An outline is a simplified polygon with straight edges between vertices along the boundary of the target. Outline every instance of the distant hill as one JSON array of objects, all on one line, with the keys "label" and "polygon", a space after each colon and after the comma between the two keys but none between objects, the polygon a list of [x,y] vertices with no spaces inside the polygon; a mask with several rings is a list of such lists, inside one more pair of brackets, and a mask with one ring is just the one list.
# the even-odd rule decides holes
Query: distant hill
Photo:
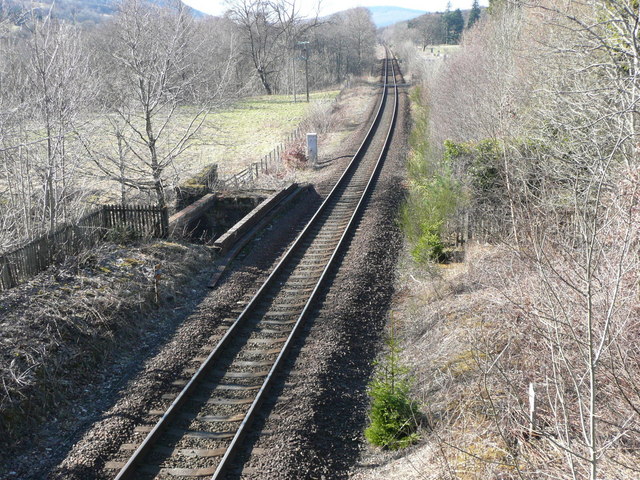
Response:
[{"label": "distant hill", "polygon": [[378,28],[385,27],[400,22],[410,20],[419,16],[424,15],[426,11],[408,9],[394,6],[375,6],[373,7],[365,7],[371,12],[373,21]]},{"label": "distant hill", "polygon": [[114,11],[114,0],[54,0],[41,0],[33,2],[29,0],[5,0],[0,9],[4,9],[6,13],[19,24],[26,20],[31,14],[35,16],[42,16],[47,15],[51,9],[53,15],[58,18],[74,21],[80,23],[95,24],[100,22],[112,15]]},{"label": "distant hill", "polygon": [[[111,16],[115,11],[115,5],[117,0],[54,0],[40,0],[36,2],[29,0],[5,0],[4,5],[0,4],[0,9],[4,8],[11,13],[16,13],[21,10],[33,11],[37,15],[47,15],[53,3],[53,13],[55,17],[74,21],[80,23],[96,24]],[[191,11],[198,16],[203,15],[192,8]],[[162,0],[149,0],[154,3],[162,3]]]},{"label": "distant hill", "polygon": [[[54,0],[40,0],[36,2],[29,0],[4,0],[3,4],[0,0],[0,12],[3,8],[9,12],[32,11],[37,15],[46,15],[54,3],[53,12],[55,17],[74,21],[79,23],[96,24],[111,16],[115,11],[116,0]],[[392,6],[375,6],[366,8],[371,12],[374,24],[379,28],[391,25],[396,23],[413,19],[426,13],[426,11],[416,10]],[[192,8],[192,13],[197,16],[206,15]],[[149,0],[154,3],[161,3],[165,0]]]}]

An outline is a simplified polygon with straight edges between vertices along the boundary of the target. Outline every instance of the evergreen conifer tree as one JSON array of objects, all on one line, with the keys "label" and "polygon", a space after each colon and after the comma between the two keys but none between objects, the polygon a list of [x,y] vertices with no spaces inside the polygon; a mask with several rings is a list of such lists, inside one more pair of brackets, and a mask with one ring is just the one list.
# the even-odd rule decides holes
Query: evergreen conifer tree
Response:
[{"label": "evergreen conifer tree", "polygon": [[468,20],[467,25],[467,29],[471,28],[479,19],[481,14],[481,9],[480,9],[478,0],[474,0],[472,6]]},{"label": "evergreen conifer tree", "polygon": [[464,19],[461,10],[457,9],[453,12],[449,10],[450,3],[447,10],[444,15],[444,21],[446,26],[447,38],[447,44],[456,44],[459,42],[461,34],[464,28]]}]

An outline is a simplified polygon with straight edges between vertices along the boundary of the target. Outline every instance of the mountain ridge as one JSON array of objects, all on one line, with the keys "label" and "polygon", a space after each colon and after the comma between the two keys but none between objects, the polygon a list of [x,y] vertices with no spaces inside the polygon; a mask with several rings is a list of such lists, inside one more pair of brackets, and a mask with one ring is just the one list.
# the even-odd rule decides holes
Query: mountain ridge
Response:
[{"label": "mountain ridge", "polygon": [[[53,15],[60,18],[74,21],[78,23],[96,24],[108,18],[115,13],[117,0],[54,0],[41,0],[35,4],[28,0],[6,0],[0,7],[0,13],[3,11],[16,14],[20,12],[30,11],[40,15],[46,15],[53,6]],[[410,20],[427,13],[426,11],[393,6],[365,6],[371,13],[372,19],[377,28],[382,28],[400,22]],[[187,6],[192,13],[198,17],[207,15],[195,9]],[[164,0],[148,0],[154,3],[162,3]]]},{"label": "mountain ridge", "polygon": [[[77,23],[96,24],[110,17],[115,13],[117,0],[54,0],[40,0],[36,3],[29,0],[5,0],[3,4],[0,4],[0,13],[4,13],[19,19],[23,17],[19,12],[34,12],[35,15],[46,15],[51,8],[53,16],[61,19],[72,20]],[[203,16],[204,14],[184,4],[196,16]],[[165,0],[148,0],[153,3],[161,4]]]},{"label": "mountain ridge", "polygon": [[379,28],[385,27],[396,23],[409,20],[428,13],[428,11],[411,9],[393,6],[374,6],[366,7],[371,13],[374,24]]}]

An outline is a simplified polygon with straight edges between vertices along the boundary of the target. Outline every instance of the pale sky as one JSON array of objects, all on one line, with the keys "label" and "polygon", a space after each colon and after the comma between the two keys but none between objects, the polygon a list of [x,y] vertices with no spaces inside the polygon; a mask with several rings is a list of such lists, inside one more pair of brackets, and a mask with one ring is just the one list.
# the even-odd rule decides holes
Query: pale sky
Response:
[{"label": "pale sky", "polygon": [[[429,11],[433,12],[438,11],[445,11],[448,0],[321,0],[320,16],[328,15],[340,11],[359,6],[395,6],[412,9]],[[224,0],[183,0],[183,2],[203,12],[218,15],[222,14],[225,10],[225,4]],[[301,13],[308,16],[313,14],[313,9],[317,4],[317,0],[297,0],[301,7]],[[452,10],[456,8],[465,9],[471,8],[473,0],[451,0]],[[488,5],[488,0],[480,0],[479,4],[484,6]]]}]

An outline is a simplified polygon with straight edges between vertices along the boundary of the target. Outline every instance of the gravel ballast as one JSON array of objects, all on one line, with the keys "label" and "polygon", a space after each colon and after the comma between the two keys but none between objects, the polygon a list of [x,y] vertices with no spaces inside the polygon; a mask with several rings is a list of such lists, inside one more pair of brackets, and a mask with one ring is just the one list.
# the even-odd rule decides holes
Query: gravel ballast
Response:
[{"label": "gravel ballast", "polygon": [[[367,401],[366,388],[383,333],[392,293],[391,277],[402,240],[394,220],[402,198],[407,108],[406,94],[402,94],[400,115],[391,148],[366,211],[334,277],[334,281],[308,322],[289,363],[290,375],[281,375],[279,399],[273,402],[271,412],[261,421],[268,433],[255,433],[244,455],[247,476],[261,478],[344,478],[358,455],[366,420]],[[10,478],[38,479],[43,478],[77,479],[112,478],[113,472],[102,467],[130,437],[134,427],[142,423],[164,388],[171,384],[209,342],[224,318],[233,317],[247,300],[312,213],[355,151],[363,134],[365,120],[361,117],[359,130],[351,134],[338,151],[329,152],[325,166],[316,173],[314,187],[271,226],[229,268],[213,292],[206,291],[207,267],[193,277],[193,284],[172,307],[173,317],[167,329],[142,335],[128,354],[102,365],[100,375],[76,389],[73,404],[60,419],[50,419],[14,450],[7,452],[3,460],[6,470],[0,472]]]}]

